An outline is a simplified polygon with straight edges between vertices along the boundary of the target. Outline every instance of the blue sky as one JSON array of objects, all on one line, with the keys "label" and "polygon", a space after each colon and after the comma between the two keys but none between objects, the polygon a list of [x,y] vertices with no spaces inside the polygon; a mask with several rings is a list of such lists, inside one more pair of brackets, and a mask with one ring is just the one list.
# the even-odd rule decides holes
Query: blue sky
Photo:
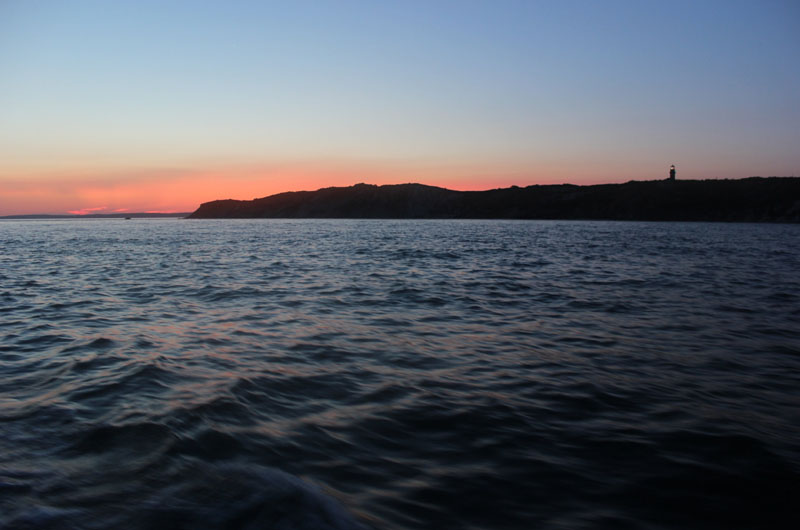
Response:
[{"label": "blue sky", "polygon": [[[261,196],[280,191],[367,182],[416,181],[464,189],[557,182],[590,183],[662,178],[673,162],[682,178],[744,177],[754,175],[800,175],[800,1],[603,1],[475,1],[111,2],[0,0],[0,213],[88,208],[193,209],[193,201]],[[58,197],[47,197],[46,187],[58,187]]]}]

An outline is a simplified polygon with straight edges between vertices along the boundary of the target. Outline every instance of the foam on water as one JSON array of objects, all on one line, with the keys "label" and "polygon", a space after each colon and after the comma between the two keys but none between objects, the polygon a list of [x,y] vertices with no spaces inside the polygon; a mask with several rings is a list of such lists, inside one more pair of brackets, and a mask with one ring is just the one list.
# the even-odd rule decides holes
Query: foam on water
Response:
[{"label": "foam on water", "polygon": [[271,220],[239,221],[0,221],[0,528],[711,528],[796,527],[800,448],[800,228],[790,225],[576,222]]}]

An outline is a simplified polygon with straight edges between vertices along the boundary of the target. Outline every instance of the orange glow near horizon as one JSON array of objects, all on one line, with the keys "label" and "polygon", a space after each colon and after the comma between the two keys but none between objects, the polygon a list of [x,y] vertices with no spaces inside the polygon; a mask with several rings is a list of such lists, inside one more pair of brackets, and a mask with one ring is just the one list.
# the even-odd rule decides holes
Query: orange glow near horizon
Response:
[{"label": "orange glow near horizon", "polygon": [[[115,173],[95,171],[92,175],[54,174],[33,177],[28,175],[12,179],[6,177],[0,180],[0,215],[35,214],[73,214],[142,212],[153,213],[192,212],[204,202],[222,199],[248,200],[291,191],[310,191],[333,186],[349,186],[361,182],[378,185],[407,183],[412,182],[465,191],[483,190],[516,185],[575,183],[555,167],[533,170],[501,164],[456,165],[452,164],[348,163],[311,164],[293,163],[243,167],[226,167],[190,170],[183,169],[147,170],[126,173],[116,177],[104,177],[99,175]],[[601,177],[584,176],[579,183],[592,184],[610,181]]]}]

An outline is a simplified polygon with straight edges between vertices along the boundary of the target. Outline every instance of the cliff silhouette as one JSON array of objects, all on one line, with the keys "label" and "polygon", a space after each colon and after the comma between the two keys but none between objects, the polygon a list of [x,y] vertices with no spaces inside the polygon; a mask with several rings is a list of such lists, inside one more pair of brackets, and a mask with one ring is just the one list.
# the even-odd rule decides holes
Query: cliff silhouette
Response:
[{"label": "cliff silhouette", "polygon": [[772,222],[800,222],[800,178],[790,177],[750,178],[732,180],[634,181],[621,184],[587,185],[537,185],[478,191],[457,191],[419,184],[378,185],[360,184],[348,187],[332,187],[313,191],[287,192],[252,200],[218,200],[202,204],[189,218],[356,218],[509,219],[539,219],[679,221]]}]

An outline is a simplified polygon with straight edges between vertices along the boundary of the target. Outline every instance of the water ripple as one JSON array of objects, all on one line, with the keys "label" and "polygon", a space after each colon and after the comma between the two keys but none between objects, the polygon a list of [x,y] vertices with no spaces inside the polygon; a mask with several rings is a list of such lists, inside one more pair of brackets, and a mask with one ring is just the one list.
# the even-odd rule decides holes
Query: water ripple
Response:
[{"label": "water ripple", "polygon": [[15,261],[0,272],[0,528],[270,528],[283,529],[434,528],[438,529],[619,528],[796,528],[800,523],[795,507],[800,471],[800,304],[800,229],[789,225],[453,221],[103,221],[0,221],[0,248]]}]

